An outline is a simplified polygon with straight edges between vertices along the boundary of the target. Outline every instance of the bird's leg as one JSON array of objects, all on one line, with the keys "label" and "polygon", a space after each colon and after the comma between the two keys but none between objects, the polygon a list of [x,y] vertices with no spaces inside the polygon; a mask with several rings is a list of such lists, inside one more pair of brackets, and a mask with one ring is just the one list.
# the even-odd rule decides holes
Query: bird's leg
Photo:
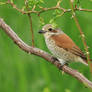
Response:
[{"label": "bird's leg", "polygon": [[60,65],[60,69],[65,65],[69,66],[67,65],[69,64],[62,59],[57,59],[56,57],[52,57],[53,61],[52,63],[55,63],[56,61],[60,62],[61,66]]},{"label": "bird's leg", "polygon": [[69,64],[62,59],[57,59],[56,57],[52,57],[53,61],[53,63],[56,61],[60,62],[61,66],[66,65],[68,66]]},{"label": "bird's leg", "polygon": [[59,61],[56,57],[52,57],[52,58],[54,62],[56,61],[60,62]]},{"label": "bird's leg", "polygon": [[[52,57],[53,60],[53,63],[55,63],[55,61],[57,61],[60,62],[61,65],[60,65],[60,69],[62,69],[63,66],[66,65],[68,66],[68,63],[67,62],[64,62],[63,60],[60,59],[57,59],[56,57]],[[64,71],[62,71],[62,72],[60,71],[62,73],[62,76],[64,74]],[[63,62],[62,61],[63,61]],[[62,63],[61,63],[62,62]]]},{"label": "bird's leg", "polygon": [[[60,67],[60,71],[64,65],[67,65],[68,67],[68,62],[64,61],[63,59],[59,59],[61,66]],[[62,75],[64,74],[64,71],[61,71]]]},{"label": "bird's leg", "polygon": [[67,61],[64,60],[59,58],[60,59],[58,59],[61,65],[61,66],[66,65],[67,65]]},{"label": "bird's leg", "polygon": [[62,64],[60,63],[61,64],[60,68],[61,70],[64,65],[68,66],[69,64],[66,62]]},{"label": "bird's leg", "polygon": [[68,66],[70,64],[66,62],[64,65]]}]

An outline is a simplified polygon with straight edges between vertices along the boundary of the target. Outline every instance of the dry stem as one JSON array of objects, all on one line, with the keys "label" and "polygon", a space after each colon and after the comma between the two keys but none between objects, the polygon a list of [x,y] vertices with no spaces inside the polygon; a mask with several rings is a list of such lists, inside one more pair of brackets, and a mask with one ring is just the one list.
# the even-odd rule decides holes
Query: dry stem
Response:
[{"label": "dry stem", "polygon": [[[34,48],[34,34],[32,24],[32,18],[31,13],[26,14],[28,15],[30,23],[30,29],[32,36],[32,45]],[[31,9],[29,9],[27,0],[25,0],[25,5],[27,10],[29,11]]]},{"label": "dry stem", "polygon": [[[85,36],[81,28],[75,13],[75,10],[74,9],[72,0],[70,0],[71,7],[72,11],[72,15],[78,29],[80,33],[83,44],[86,52],[87,58],[88,63],[89,63],[91,74],[92,72],[92,64],[90,63],[89,62],[90,62],[90,58],[87,44],[85,38]],[[76,8],[77,10],[77,7]]]}]

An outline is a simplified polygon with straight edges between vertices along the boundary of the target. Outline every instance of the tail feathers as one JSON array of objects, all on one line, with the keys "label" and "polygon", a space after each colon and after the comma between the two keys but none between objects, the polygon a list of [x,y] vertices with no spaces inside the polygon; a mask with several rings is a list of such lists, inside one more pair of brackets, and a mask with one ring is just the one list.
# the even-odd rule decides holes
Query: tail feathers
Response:
[{"label": "tail feathers", "polygon": [[[88,65],[88,61],[87,60],[83,60],[82,63],[86,65]],[[89,62],[91,62],[92,64],[92,60],[91,58]]]},{"label": "tail feathers", "polygon": [[86,61],[82,61],[82,63],[86,65],[87,66],[88,66],[88,62]]},{"label": "tail feathers", "polygon": [[88,64],[87,60],[81,59],[83,58],[78,58],[80,62],[86,65],[87,67],[88,65]]}]

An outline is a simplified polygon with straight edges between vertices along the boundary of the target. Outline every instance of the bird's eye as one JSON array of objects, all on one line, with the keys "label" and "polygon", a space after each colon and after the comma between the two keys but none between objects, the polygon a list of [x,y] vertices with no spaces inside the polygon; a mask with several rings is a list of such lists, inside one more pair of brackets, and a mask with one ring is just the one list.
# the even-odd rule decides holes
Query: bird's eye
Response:
[{"label": "bird's eye", "polygon": [[51,31],[54,29],[50,28],[47,30]]}]

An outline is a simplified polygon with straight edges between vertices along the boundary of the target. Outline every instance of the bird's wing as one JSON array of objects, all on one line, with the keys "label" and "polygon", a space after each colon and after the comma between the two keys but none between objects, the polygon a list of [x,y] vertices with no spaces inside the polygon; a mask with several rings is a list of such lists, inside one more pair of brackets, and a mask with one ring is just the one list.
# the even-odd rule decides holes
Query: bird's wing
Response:
[{"label": "bird's wing", "polygon": [[73,54],[74,54],[81,57],[83,60],[87,61],[87,59],[83,52],[82,52],[78,46],[74,43],[70,37],[65,34],[60,34],[58,35],[52,35],[51,37],[55,42],[58,47],[59,45],[59,47],[64,49],[72,53]]}]

